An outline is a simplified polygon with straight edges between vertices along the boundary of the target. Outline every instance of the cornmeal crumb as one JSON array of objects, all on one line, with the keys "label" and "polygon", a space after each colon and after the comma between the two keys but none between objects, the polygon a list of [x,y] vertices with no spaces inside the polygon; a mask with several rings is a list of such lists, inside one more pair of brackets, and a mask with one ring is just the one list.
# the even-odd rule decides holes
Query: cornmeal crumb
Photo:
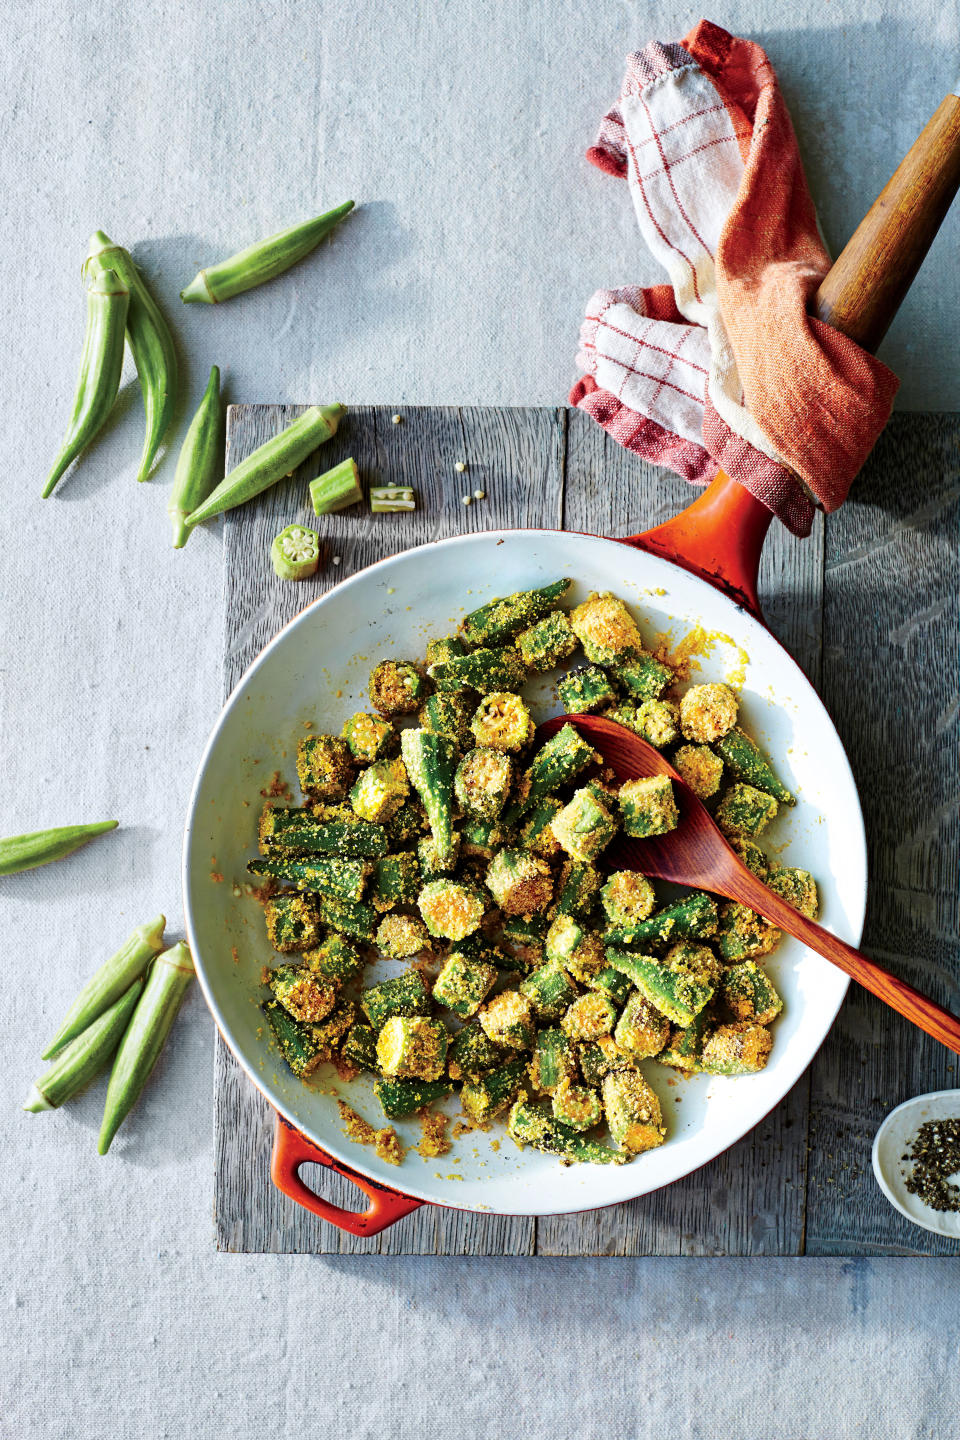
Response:
[{"label": "cornmeal crumb", "polygon": [[421,1114],[420,1118],[422,1137],[415,1150],[424,1158],[438,1158],[451,1150],[451,1144],[446,1135],[446,1129],[450,1118],[445,1114],[426,1111]]}]

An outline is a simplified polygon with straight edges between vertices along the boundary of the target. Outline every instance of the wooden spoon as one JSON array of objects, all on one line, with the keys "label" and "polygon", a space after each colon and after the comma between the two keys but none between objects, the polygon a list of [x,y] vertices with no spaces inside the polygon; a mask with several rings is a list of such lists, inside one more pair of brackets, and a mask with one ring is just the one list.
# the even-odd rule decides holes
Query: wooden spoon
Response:
[{"label": "wooden spoon", "polygon": [[756,877],[733,850],[702,803],[658,750],[618,723],[595,715],[570,714],[556,717],[538,728],[538,735],[546,739],[568,722],[588,739],[620,782],[663,773],[671,778],[680,818],[679,827],[664,835],[642,839],[621,839],[612,850],[617,862],[651,877],[706,890],[746,905],[832,963],[889,1006],[956,1053],[960,1054],[960,1020],[821,926],[806,918]]}]

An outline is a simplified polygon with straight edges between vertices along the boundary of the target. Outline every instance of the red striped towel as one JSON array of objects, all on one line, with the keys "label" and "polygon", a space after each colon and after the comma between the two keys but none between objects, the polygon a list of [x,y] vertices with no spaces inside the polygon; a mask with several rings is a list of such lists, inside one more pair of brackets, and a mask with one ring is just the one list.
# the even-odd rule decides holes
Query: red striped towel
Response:
[{"label": "red striped towel", "polygon": [[586,372],[571,392],[570,402],[588,411],[620,444],[698,484],[708,483],[720,469],[749,489],[796,534],[809,534],[814,502],[828,512],[839,507],[889,416],[898,381],[886,366],[807,312],[807,305],[829,267],[789,116],[772,67],[763,49],[702,20],[682,43],[653,43],[629,57],[621,97],[605,117],[588,158],[605,171],[628,180],[644,241],[668,273],[670,284],[597,291],[588,304],[577,362]]}]

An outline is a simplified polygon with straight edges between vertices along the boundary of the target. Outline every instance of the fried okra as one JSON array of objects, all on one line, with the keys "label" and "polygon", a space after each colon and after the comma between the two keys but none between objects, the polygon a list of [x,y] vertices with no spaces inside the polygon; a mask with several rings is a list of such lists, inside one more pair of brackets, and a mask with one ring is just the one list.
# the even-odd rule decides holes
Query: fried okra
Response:
[{"label": "fried okra", "polygon": [[320,939],[320,914],[315,900],[310,896],[297,892],[282,892],[269,899],[264,906],[267,934],[272,946],[283,954],[310,950]]},{"label": "fried okra", "polygon": [[336,801],[344,798],[354,775],[354,769],[350,748],[343,738],[322,734],[300,738],[297,748],[297,776],[302,791],[313,799],[323,801]]},{"label": "fried okra", "polygon": [[397,732],[388,721],[367,712],[357,712],[345,722],[342,735],[354,760],[363,764],[370,764],[384,757],[396,742]]},{"label": "fried okra", "polygon": [[819,898],[817,886],[813,876],[808,871],[795,867],[780,867],[770,872],[766,880],[768,887],[810,920],[816,920],[819,913]]},{"label": "fried okra", "polygon": [[625,833],[632,838],[643,838],[669,832],[677,827],[679,819],[670,776],[655,775],[626,782],[619,790],[619,804]]},{"label": "fried okra", "polygon": [[569,803],[560,810],[551,823],[552,833],[562,848],[573,860],[590,862],[610,843],[619,828],[616,816],[593,787],[585,786],[575,792]]},{"label": "fried okra", "polygon": [[378,714],[388,719],[401,715],[414,713],[424,701],[431,687],[423,673],[411,662],[388,659],[381,662],[371,672],[368,689],[370,700]]},{"label": "fried okra", "polygon": [[376,934],[376,945],[380,952],[389,958],[398,960],[412,957],[431,949],[431,939],[423,922],[415,916],[400,914],[392,914],[386,916],[379,924]]},{"label": "fried okra", "polygon": [[476,886],[443,878],[429,882],[420,893],[417,903],[428,930],[432,936],[457,941],[464,939],[478,929],[484,913],[484,899]]},{"label": "fried okra", "polygon": [[656,901],[655,891],[649,879],[636,870],[622,870],[611,873],[600,892],[603,909],[611,926],[626,926],[644,920],[653,912]]},{"label": "fried okra", "polygon": [[535,727],[527,705],[518,694],[502,691],[485,695],[476,709],[470,721],[470,728],[477,746],[507,752],[519,752],[533,738]]},{"label": "fried okra", "polygon": [[497,854],[486,871],[486,884],[500,909],[508,916],[528,916],[547,909],[553,896],[553,874],[548,863],[538,857],[518,849],[504,849]]},{"label": "fried okra", "polygon": [[459,803],[469,815],[482,819],[494,820],[502,813],[513,779],[513,765],[509,755],[496,748],[473,748],[460,761],[454,777],[454,793]]},{"label": "fried okra", "polygon": [[705,745],[687,744],[679,748],[673,756],[673,766],[693,793],[701,799],[708,799],[718,791],[724,769],[722,760]]},{"label": "fried okra", "polygon": [[350,791],[350,804],[356,815],[365,820],[381,824],[393,817],[402,807],[410,792],[410,787],[403,761],[398,757],[375,762],[363,770]]},{"label": "fried okra", "polygon": [[701,744],[709,744],[732,730],[736,724],[738,716],[738,703],[736,695],[730,687],[720,682],[693,686],[682,697],[680,703],[680,724],[685,739]]}]

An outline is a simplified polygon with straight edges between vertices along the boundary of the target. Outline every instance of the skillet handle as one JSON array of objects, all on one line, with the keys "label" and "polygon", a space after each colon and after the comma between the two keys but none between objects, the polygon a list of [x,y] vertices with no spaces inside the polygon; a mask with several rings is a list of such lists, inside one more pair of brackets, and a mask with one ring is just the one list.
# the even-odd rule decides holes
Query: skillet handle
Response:
[{"label": "skillet handle", "polygon": [[[358,1237],[373,1237],[422,1206],[424,1202],[388,1188],[339,1163],[309,1140],[278,1113],[276,1119],[271,1166],[271,1178],[275,1186],[290,1199],[326,1221]],[[325,1200],[304,1184],[299,1175],[300,1166],[307,1162],[319,1163],[358,1186],[372,1202],[367,1210],[358,1212],[348,1211]]]}]

